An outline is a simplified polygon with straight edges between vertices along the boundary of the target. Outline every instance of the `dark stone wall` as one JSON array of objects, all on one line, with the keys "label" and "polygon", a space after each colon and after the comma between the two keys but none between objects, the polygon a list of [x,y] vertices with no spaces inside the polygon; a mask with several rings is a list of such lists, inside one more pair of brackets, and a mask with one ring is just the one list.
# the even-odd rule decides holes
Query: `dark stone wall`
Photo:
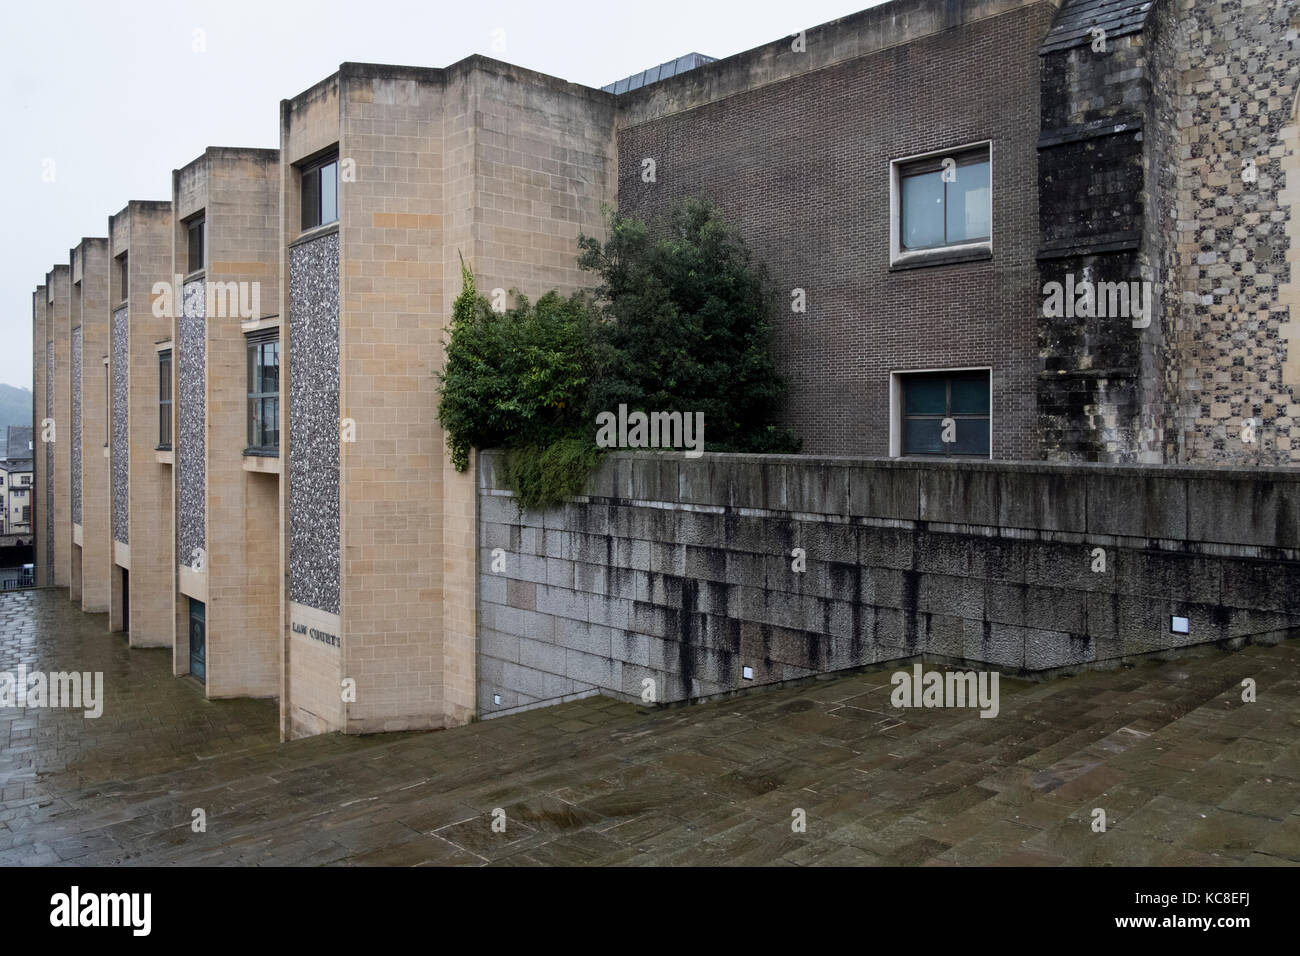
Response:
[{"label": "dark stone wall", "polygon": [[[658,702],[683,700],[862,665],[931,655],[1016,673],[1101,663],[1183,646],[1292,633],[1300,626],[1300,471],[1186,467],[794,458],[772,456],[624,454],[610,455],[588,487],[591,496],[546,513],[517,515],[514,498],[496,482],[497,455],[480,457],[479,700],[484,715],[588,692],[638,699],[650,679]],[[792,571],[793,548],[806,550],[806,572]],[[1189,618],[1189,634],[1171,633],[1173,615]],[[1094,570],[1098,547],[1104,550],[1105,569]]]},{"label": "dark stone wall", "polygon": [[339,613],[340,536],[339,487],[339,239],[336,232],[289,249],[289,362],[293,371],[289,378],[289,451],[281,450],[288,460],[289,562],[288,600],[335,614]]},{"label": "dark stone wall", "polygon": [[1163,460],[1163,436],[1158,434],[1163,400],[1161,289],[1151,265],[1148,230],[1150,137],[1162,133],[1152,127],[1152,69],[1148,31],[1106,37],[1105,49],[1095,49],[1088,39],[1043,54],[1039,167],[1040,276],[1042,284],[1074,282],[1153,282],[1150,327],[1135,329],[1129,318],[1110,315],[1085,317],[1039,314],[1039,344],[1043,362],[1038,385],[1038,409],[1044,457],[1060,460],[1133,462]]},{"label": "dark stone wall", "polygon": [[[619,99],[619,209],[645,217],[658,216],[683,197],[702,196],[717,203],[772,272],[774,295],[772,351],[790,387],[783,413],[811,453],[888,454],[890,370],[990,365],[993,370],[993,453],[996,458],[1038,458],[1035,410],[1038,286],[1034,257],[1038,239],[1036,146],[1040,82],[1037,50],[1055,9],[1051,4],[1036,4],[904,42],[844,62],[770,82],[745,73],[745,62],[719,61]],[[890,271],[890,162],[908,155],[992,140],[993,259]],[[808,54],[793,53],[787,39],[762,52],[773,71],[796,70],[799,56],[818,56],[820,37],[810,32]],[[791,313],[791,289],[806,290],[808,313]],[[642,158],[656,159],[656,182],[642,182]],[[901,20],[872,28],[908,33]],[[714,100],[734,72],[738,88]]]}]

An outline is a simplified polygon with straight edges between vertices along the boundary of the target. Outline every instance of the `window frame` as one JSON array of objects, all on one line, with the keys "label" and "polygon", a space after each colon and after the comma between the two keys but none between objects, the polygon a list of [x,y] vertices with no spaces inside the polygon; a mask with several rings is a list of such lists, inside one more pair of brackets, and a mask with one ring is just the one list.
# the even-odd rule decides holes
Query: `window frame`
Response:
[{"label": "window frame", "polygon": [[[279,457],[280,449],[280,374],[282,369],[279,327],[252,332],[245,334],[246,354],[246,446],[243,454],[247,456]],[[258,365],[253,353],[270,343],[276,344],[276,390],[272,392],[254,392],[252,378]],[[254,438],[259,437],[264,439],[266,435],[254,436],[255,423],[261,423],[264,419],[264,407],[266,402],[273,399],[276,403],[276,428],[274,444],[257,443]]]},{"label": "window frame", "polygon": [[[301,235],[339,222],[339,158],[336,150],[300,165],[299,214]],[[334,168],[334,217],[328,220],[324,219],[324,209],[321,172],[332,164]],[[308,210],[312,210],[312,221],[308,221]]]},{"label": "window frame", "polygon": [[[157,350],[159,375],[159,393],[158,397],[159,415],[159,442],[155,450],[164,451],[172,450],[174,435],[174,400],[173,391],[174,369],[174,355],[172,347]],[[164,376],[164,364],[167,368]]]},{"label": "window frame", "polygon": [[[993,389],[994,371],[992,366],[962,366],[950,367],[891,370],[890,375],[890,411],[889,456],[893,458],[907,458],[957,460],[992,460],[994,456],[994,394]],[[962,454],[941,454],[903,451],[905,412],[904,380],[909,377],[942,374],[947,376],[969,372],[982,372],[988,375],[989,401],[988,423],[989,433],[989,448],[987,456]],[[983,416],[962,415],[953,417],[984,420]]]},{"label": "window frame", "polygon": [[[892,159],[889,166],[890,190],[889,241],[891,270],[978,260],[991,258],[995,237],[994,214],[994,151],[992,139],[986,139],[951,147]],[[987,159],[989,173],[989,234],[987,238],[957,242],[917,249],[907,249],[903,243],[903,181],[909,173],[932,172],[942,168],[942,160],[949,157],[955,159],[958,167]],[[945,193],[945,223],[947,210]]]}]

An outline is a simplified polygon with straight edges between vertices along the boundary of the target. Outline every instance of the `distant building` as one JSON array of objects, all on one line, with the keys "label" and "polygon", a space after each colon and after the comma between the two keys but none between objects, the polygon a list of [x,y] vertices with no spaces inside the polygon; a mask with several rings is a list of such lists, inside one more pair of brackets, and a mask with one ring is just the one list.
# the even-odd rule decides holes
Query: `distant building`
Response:
[{"label": "distant building", "polygon": [[4,447],[5,455],[0,461],[0,535],[30,534],[32,529],[31,518],[33,502],[32,498],[33,470],[33,429],[29,426],[11,426],[7,428],[6,440]]}]

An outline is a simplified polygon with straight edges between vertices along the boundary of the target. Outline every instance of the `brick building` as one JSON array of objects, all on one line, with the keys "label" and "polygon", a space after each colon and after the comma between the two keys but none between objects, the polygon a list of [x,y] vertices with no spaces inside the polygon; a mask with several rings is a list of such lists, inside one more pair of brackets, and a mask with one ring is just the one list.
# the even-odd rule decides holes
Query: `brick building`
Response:
[{"label": "brick building", "polygon": [[[350,64],[282,104],[279,150],[211,149],[174,174],[170,201],[132,204],[109,221],[109,240],[85,240],[33,296],[35,425],[49,418],[61,431],[36,454],[36,541],[42,580],[71,588],[89,610],[106,594],[112,629],[129,629],[132,643],[173,647],[176,673],[204,679],[206,694],[279,696],[284,735],[447,726],[482,714],[497,685],[481,665],[475,475],[452,471],[436,419],[436,377],[463,254],[481,290],[570,291],[591,282],[574,263],[578,233],[601,234],[603,203],[652,219],[690,195],[712,199],[741,230],[773,278],[773,351],[790,388],[783,414],[812,454],[1161,463],[1293,464],[1300,463],[1295,263],[1300,257],[1297,15],[1284,0],[1195,4],[1187,0],[896,0],[718,61],[696,54],[595,90],[476,55],[444,69]],[[225,291],[225,313],[214,311],[213,285]]]}]

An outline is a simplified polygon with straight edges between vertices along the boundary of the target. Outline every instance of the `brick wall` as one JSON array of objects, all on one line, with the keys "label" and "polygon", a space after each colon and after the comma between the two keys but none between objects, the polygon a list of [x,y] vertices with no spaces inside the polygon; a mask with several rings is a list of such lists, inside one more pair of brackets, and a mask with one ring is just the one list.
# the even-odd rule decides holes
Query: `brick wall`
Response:
[{"label": "brick wall", "polygon": [[[678,198],[699,194],[717,203],[770,269],[774,285],[774,353],[790,387],[785,416],[805,442],[805,453],[889,454],[889,371],[985,365],[993,368],[993,456],[1000,458],[1037,457],[1034,387],[1039,366],[1035,319],[1039,302],[1034,264],[1037,236],[1036,156],[1039,92],[1038,45],[1052,19],[1054,4],[986,4],[940,9],[934,4],[893,3],[808,32],[806,53],[792,52],[789,38],[737,57],[713,63],[619,98],[619,208],[645,217],[660,214]],[[890,272],[890,160],[985,140],[992,140],[993,260]],[[806,290],[808,313],[790,312],[793,288]],[[656,160],[656,183],[642,182],[642,159]]]}]

